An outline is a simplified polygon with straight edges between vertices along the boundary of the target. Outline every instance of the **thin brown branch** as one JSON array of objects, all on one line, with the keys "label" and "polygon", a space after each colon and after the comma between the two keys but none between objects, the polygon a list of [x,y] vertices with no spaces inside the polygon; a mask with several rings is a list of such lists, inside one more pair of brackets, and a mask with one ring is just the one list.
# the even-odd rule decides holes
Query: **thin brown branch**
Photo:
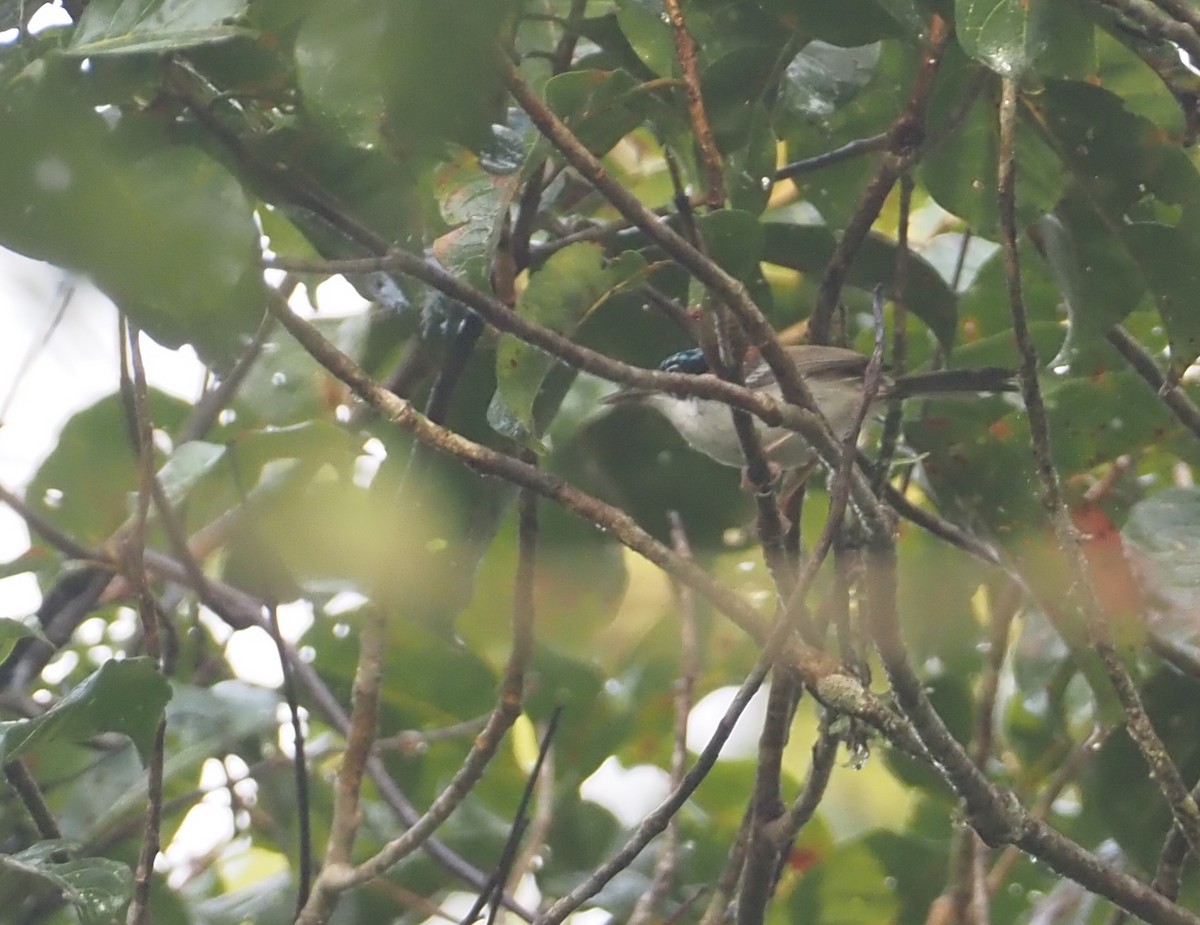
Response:
[{"label": "thin brown branch", "polygon": [[1194,10],[1188,11],[1186,15],[1178,15],[1179,10],[1185,9],[1188,5],[1175,0],[1099,0],[1095,0],[1099,5],[1109,8],[1129,22],[1135,23],[1150,37],[1158,41],[1170,42],[1185,50],[1193,61],[1200,61],[1200,36],[1195,25],[1196,14]]},{"label": "thin brown branch", "polygon": [[30,530],[66,556],[79,560],[113,567],[107,554],[84,545],[57,527],[19,496],[6,487],[0,485],[0,501],[12,508],[21,518]]},{"label": "thin brown branch", "polygon": [[29,814],[41,839],[46,840],[62,838],[62,833],[48,806],[40,789],[22,758],[4,764],[4,776]]},{"label": "thin brown branch", "polygon": [[[900,179],[898,230],[892,292],[893,307],[891,371],[894,375],[901,375],[907,370],[907,298],[910,257],[909,240],[909,226],[914,184],[911,172],[905,172]],[[892,402],[888,409],[879,445],[879,451],[875,464],[873,487],[878,494],[882,485],[888,478],[898,441],[903,414],[900,402]]]},{"label": "thin brown branch", "polygon": [[795,673],[777,664],[773,670],[766,711],[758,745],[749,837],[737,899],[737,925],[760,925],[764,922],[774,883],[778,857],[782,846],[772,834],[786,809],[782,800],[782,763],[791,723],[800,690]]},{"label": "thin brown branch", "polygon": [[[680,675],[675,689],[673,743],[669,781],[672,788],[680,787],[686,772],[687,758],[687,722],[693,705],[696,680],[700,671],[694,597],[687,586],[677,585],[680,613]],[[668,824],[649,888],[639,898],[630,916],[628,925],[647,925],[652,919],[656,910],[669,891],[679,859],[680,830],[678,816],[673,816]],[[677,511],[668,511],[672,549],[682,558],[691,559],[691,549],[684,523]]]},{"label": "thin brown branch", "polygon": [[372,607],[366,615],[361,632],[359,659],[353,686],[353,702],[345,753],[335,781],[333,810],[324,866],[314,884],[309,900],[296,918],[297,925],[314,925],[328,921],[343,890],[339,880],[350,867],[353,847],[361,821],[360,801],[362,784],[378,725],[379,700],[386,640],[386,617]]},{"label": "thin brown branch", "polygon": [[[1037,797],[1029,812],[1031,818],[1041,822],[1048,818],[1055,802],[1069,784],[1077,778],[1088,758],[1095,755],[1106,734],[1098,730],[1069,750]],[[985,884],[988,896],[995,896],[1005,885],[1011,872],[1023,855],[1016,846],[1007,846],[987,874]]]},{"label": "thin brown branch", "polygon": [[[782,846],[771,832],[785,810],[781,796],[781,773],[783,754],[794,709],[799,693],[798,678],[784,666],[776,665],[758,750],[751,827],[737,905],[738,925],[762,925],[776,878],[777,858]],[[881,383],[884,336],[882,290],[877,286],[874,296],[876,334],[875,347],[864,377],[862,395],[849,431],[844,438],[842,459],[831,486],[831,505],[818,543],[806,561],[800,579],[788,594],[781,621],[784,625],[795,625],[806,612],[805,596],[840,530],[850,496],[850,478],[855,460],[855,447],[867,414]]]},{"label": "thin brown branch", "polygon": [[[768,639],[768,624],[742,597],[716,582],[694,563],[683,560],[637,525],[628,514],[583,493],[553,475],[508,456],[475,443],[454,432],[436,426],[407,403],[382,389],[352,361],[333,346],[311,325],[299,318],[286,306],[273,301],[272,310],[315,359],[392,422],[413,434],[417,438],[458,459],[476,470],[497,476],[552,500],[579,516],[605,528],[617,539],[694,588],[722,612],[760,642]],[[788,656],[809,679],[837,669],[830,659],[794,644]]]},{"label": "thin brown branch", "polygon": [[292,767],[296,790],[296,806],[298,818],[298,876],[296,910],[297,917],[306,905],[311,892],[313,869],[311,806],[309,794],[306,746],[294,674],[279,625],[277,607],[273,604],[268,608],[269,616],[266,623],[278,654],[283,680],[283,690],[292,728],[293,750]]},{"label": "thin brown branch", "polygon": [[875,175],[864,190],[853,214],[843,231],[819,285],[818,299],[809,320],[809,335],[813,343],[829,343],[832,319],[855,257],[897,180],[911,164],[924,139],[926,110],[942,54],[951,35],[950,25],[938,14],[934,14],[930,25],[928,45],[907,104],[888,130],[886,146]]},{"label": "thin brown branch", "polygon": [[[215,424],[221,412],[229,406],[251,370],[258,361],[275,325],[275,319],[268,312],[263,318],[253,338],[239,357],[230,372],[212,388],[205,392],[193,406],[186,420],[174,438],[175,445],[203,438]],[[295,277],[289,276],[282,281],[277,290],[284,299],[290,298],[299,282]]]},{"label": "thin brown branch", "polygon": [[1156,393],[1171,411],[1179,422],[1196,437],[1200,439],[1200,408],[1180,385],[1170,382],[1161,371],[1151,355],[1123,326],[1117,325],[1110,330],[1107,336],[1109,342]]},{"label": "thin brown branch", "polygon": [[819,538],[806,560],[799,578],[788,596],[784,609],[794,624],[798,624],[806,608],[805,599],[841,528],[843,518],[849,504],[854,463],[856,458],[855,448],[867,415],[882,382],[883,335],[882,312],[882,290],[877,286],[873,296],[876,325],[875,346],[863,378],[863,392],[849,430],[843,438],[842,457],[830,488],[831,494],[830,507]]},{"label": "thin brown branch", "polygon": [[[537,494],[523,489],[518,500],[518,556],[514,582],[514,597],[512,615],[513,647],[500,691],[501,702],[514,711],[521,710],[526,669],[533,650],[535,618],[535,592],[537,576],[537,556],[540,531]],[[480,891],[476,903],[462,921],[470,925],[484,905],[489,905],[489,925],[495,920],[499,906],[498,901],[506,886],[510,888],[524,873],[518,862],[518,849],[528,824],[528,806],[535,789],[543,780],[543,769],[551,757],[551,745],[561,714],[562,707],[557,705],[544,731],[536,760],[515,813],[510,833],[488,887]],[[530,465],[537,465],[537,454],[527,449],[523,454],[523,460]]]},{"label": "thin brown branch", "polygon": [[510,307],[463,282],[437,265],[400,249],[392,249],[384,256],[335,260],[300,260],[275,258],[264,261],[264,265],[302,273],[338,274],[378,271],[398,271],[410,275],[467,306],[499,330],[513,335],[554,356],[570,366],[625,386],[662,391],[675,395],[707,398],[745,409],[771,426],[785,426],[800,432],[807,439],[813,435],[813,418],[800,409],[713,377],[639,369],[583,347],[563,336],[516,314]]},{"label": "thin brown branch", "polygon": [[719,209],[724,205],[725,195],[723,165],[704,106],[698,63],[698,48],[685,22],[680,0],[664,0],[664,5],[671,28],[681,72],[684,81],[688,110],[696,143],[699,148],[705,176],[704,198],[710,209]]},{"label": "thin brown branch", "polygon": [[518,804],[510,830],[488,888],[483,890],[470,910],[462,918],[461,925],[471,925],[484,906],[489,906],[488,925],[493,925],[499,910],[497,899],[505,885],[520,879],[524,872],[516,867],[518,850],[529,823],[529,806],[543,778],[543,774],[552,753],[552,745],[562,713],[562,707],[558,704],[547,723],[540,739],[537,757],[527,779]]},{"label": "thin brown branch", "polygon": [[424,752],[430,744],[473,737],[483,730],[487,721],[487,714],[473,719],[432,730],[406,730],[376,741],[374,746],[376,751],[398,751],[401,755],[415,756]]},{"label": "thin brown branch", "polygon": [[[164,666],[163,649],[160,639],[160,611],[149,586],[144,560],[146,528],[155,482],[152,428],[148,399],[148,388],[140,345],[140,331],[121,318],[121,389],[133,418],[130,423],[139,470],[139,488],[133,526],[120,553],[127,576],[134,586],[147,651],[162,671]],[[160,837],[162,818],[166,720],[164,715],[159,721],[147,771],[147,803],[145,827],[134,876],[134,892],[126,917],[127,925],[141,925],[148,920],[150,892],[154,862],[160,850]]]},{"label": "thin brown branch", "polygon": [[[1010,630],[1022,598],[1021,590],[1015,583],[1007,582],[990,595],[990,631],[981,678],[970,752],[973,762],[984,771],[992,753],[995,731],[995,711],[1002,669],[1008,653]],[[958,826],[952,856],[950,880],[943,898],[953,914],[950,921],[986,925],[988,918],[988,896],[985,865],[987,848],[970,827]]]},{"label": "thin brown branch", "polygon": [[782,847],[776,878],[776,882],[781,875],[795,841],[801,831],[813,817],[827,790],[836,760],[838,748],[838,737],[830,733],[823,721],[820,730],[812,748],[812,761],[801,790],[778,824],[778,837]]},{"label": "thin brown branch", "polygon": [[744,866],[745,854],[749,836],[752,807],[748,806],[738,830],[737,834],[728,852],[725,864],[719,876],[708,905],[698,925],[722,925],[732,918],[731,904],[740,873]]}]

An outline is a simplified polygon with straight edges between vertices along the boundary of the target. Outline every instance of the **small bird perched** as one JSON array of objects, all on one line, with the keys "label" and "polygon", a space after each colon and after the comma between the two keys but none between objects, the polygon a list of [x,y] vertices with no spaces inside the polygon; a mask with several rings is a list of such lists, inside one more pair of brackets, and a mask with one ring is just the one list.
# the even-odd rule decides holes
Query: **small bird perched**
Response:
[{"label": "small bird perched", "polygon": [[[632,388],[618,390],[602,400],[606,404],[636,404],[650,407],[661,413],[693,448],[728,466],[743,467],[745,463],[728,405],[716,401],[692,397],[678,397],[662,392]],[[862,401],[869,358],[850,349],[817,345],[800,345],[785,348],[807,383],[816,403],[837,434],[848,430]],[[932,397],[950,394],[1017,391],[1011,370],[993,367],[937,371],[884,378],[874,400],[879,403],[921,396]],[[800,435],[783,427],[770,427],[755,421],[767,459],[784,469],[798,468],[813,462],[814,454]],[[703,350],[694,348],[671,355],[658,366],[660,371],[711,375]],[[781,392],[771,369],[760,359],[749,364],[743,381],[751,391],[762,391],[781,401]]]}]

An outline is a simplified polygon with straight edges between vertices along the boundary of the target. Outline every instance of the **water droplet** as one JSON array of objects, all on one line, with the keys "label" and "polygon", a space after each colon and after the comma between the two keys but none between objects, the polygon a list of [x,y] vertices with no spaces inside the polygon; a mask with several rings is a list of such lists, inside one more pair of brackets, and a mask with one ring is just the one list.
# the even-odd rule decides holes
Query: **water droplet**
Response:
[{"label": "water droplet", "polygon": [[60,508],[65,494],[61,490],[54,488],[49,488],[44,492],[43,499],[43,504],[50,509],[56,509]]},{"label": "water droplet", "polygon": [[271,376],[270,381],[273,386],[280,387],[286,384],[288,380],[286,374],[281,371],[276,371]]}]

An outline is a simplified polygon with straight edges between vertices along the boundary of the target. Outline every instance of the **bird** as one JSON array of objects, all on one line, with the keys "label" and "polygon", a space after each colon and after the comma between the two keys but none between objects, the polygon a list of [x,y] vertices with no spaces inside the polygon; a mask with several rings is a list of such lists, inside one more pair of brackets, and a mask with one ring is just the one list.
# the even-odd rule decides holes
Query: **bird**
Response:
[{"label": "bird", "polygon": [[[668,420],[690,446],[722,464],[742,468],[746,463],[728,406],[721,402],[689,396],[679,397],[661,391],[632,387],[618,389],[601,400],[605,405],[650,407]],[[797,345],[784,348],[807,383],[817,405],[838,435],[848,431],[862,402],[869,358],[851,349],[824,345]],[[954,394],[1017,391],[1013,370],[996,367],[981,367],[937,371],[883,378],[874,400],[875,404],[921,396],[934,397]],[[816,456],[801,436],[788,428],[770,426],[755,420],[766,458],[781,469],[795,469],[813,464]],[[702,348],[690,348],[671,355],[659,364],[659,371],[700,375],[713,375]],[[781,401],[781,390],[770,367],[757,355],[748,361],[743,381],[746,387]]]}]

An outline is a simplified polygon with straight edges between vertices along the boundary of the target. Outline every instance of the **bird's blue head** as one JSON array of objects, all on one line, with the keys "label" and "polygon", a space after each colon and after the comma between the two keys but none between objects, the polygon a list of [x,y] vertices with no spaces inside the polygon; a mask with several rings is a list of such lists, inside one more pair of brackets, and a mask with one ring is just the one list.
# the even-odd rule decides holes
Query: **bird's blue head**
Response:
[{"label": "bird's blue head", "polygon": [[659,371],[683,373],[697,375],[709,372],[709,366],[702,349],[698,348],[691,348],[671,355],[662,361],[658,367]]}]

